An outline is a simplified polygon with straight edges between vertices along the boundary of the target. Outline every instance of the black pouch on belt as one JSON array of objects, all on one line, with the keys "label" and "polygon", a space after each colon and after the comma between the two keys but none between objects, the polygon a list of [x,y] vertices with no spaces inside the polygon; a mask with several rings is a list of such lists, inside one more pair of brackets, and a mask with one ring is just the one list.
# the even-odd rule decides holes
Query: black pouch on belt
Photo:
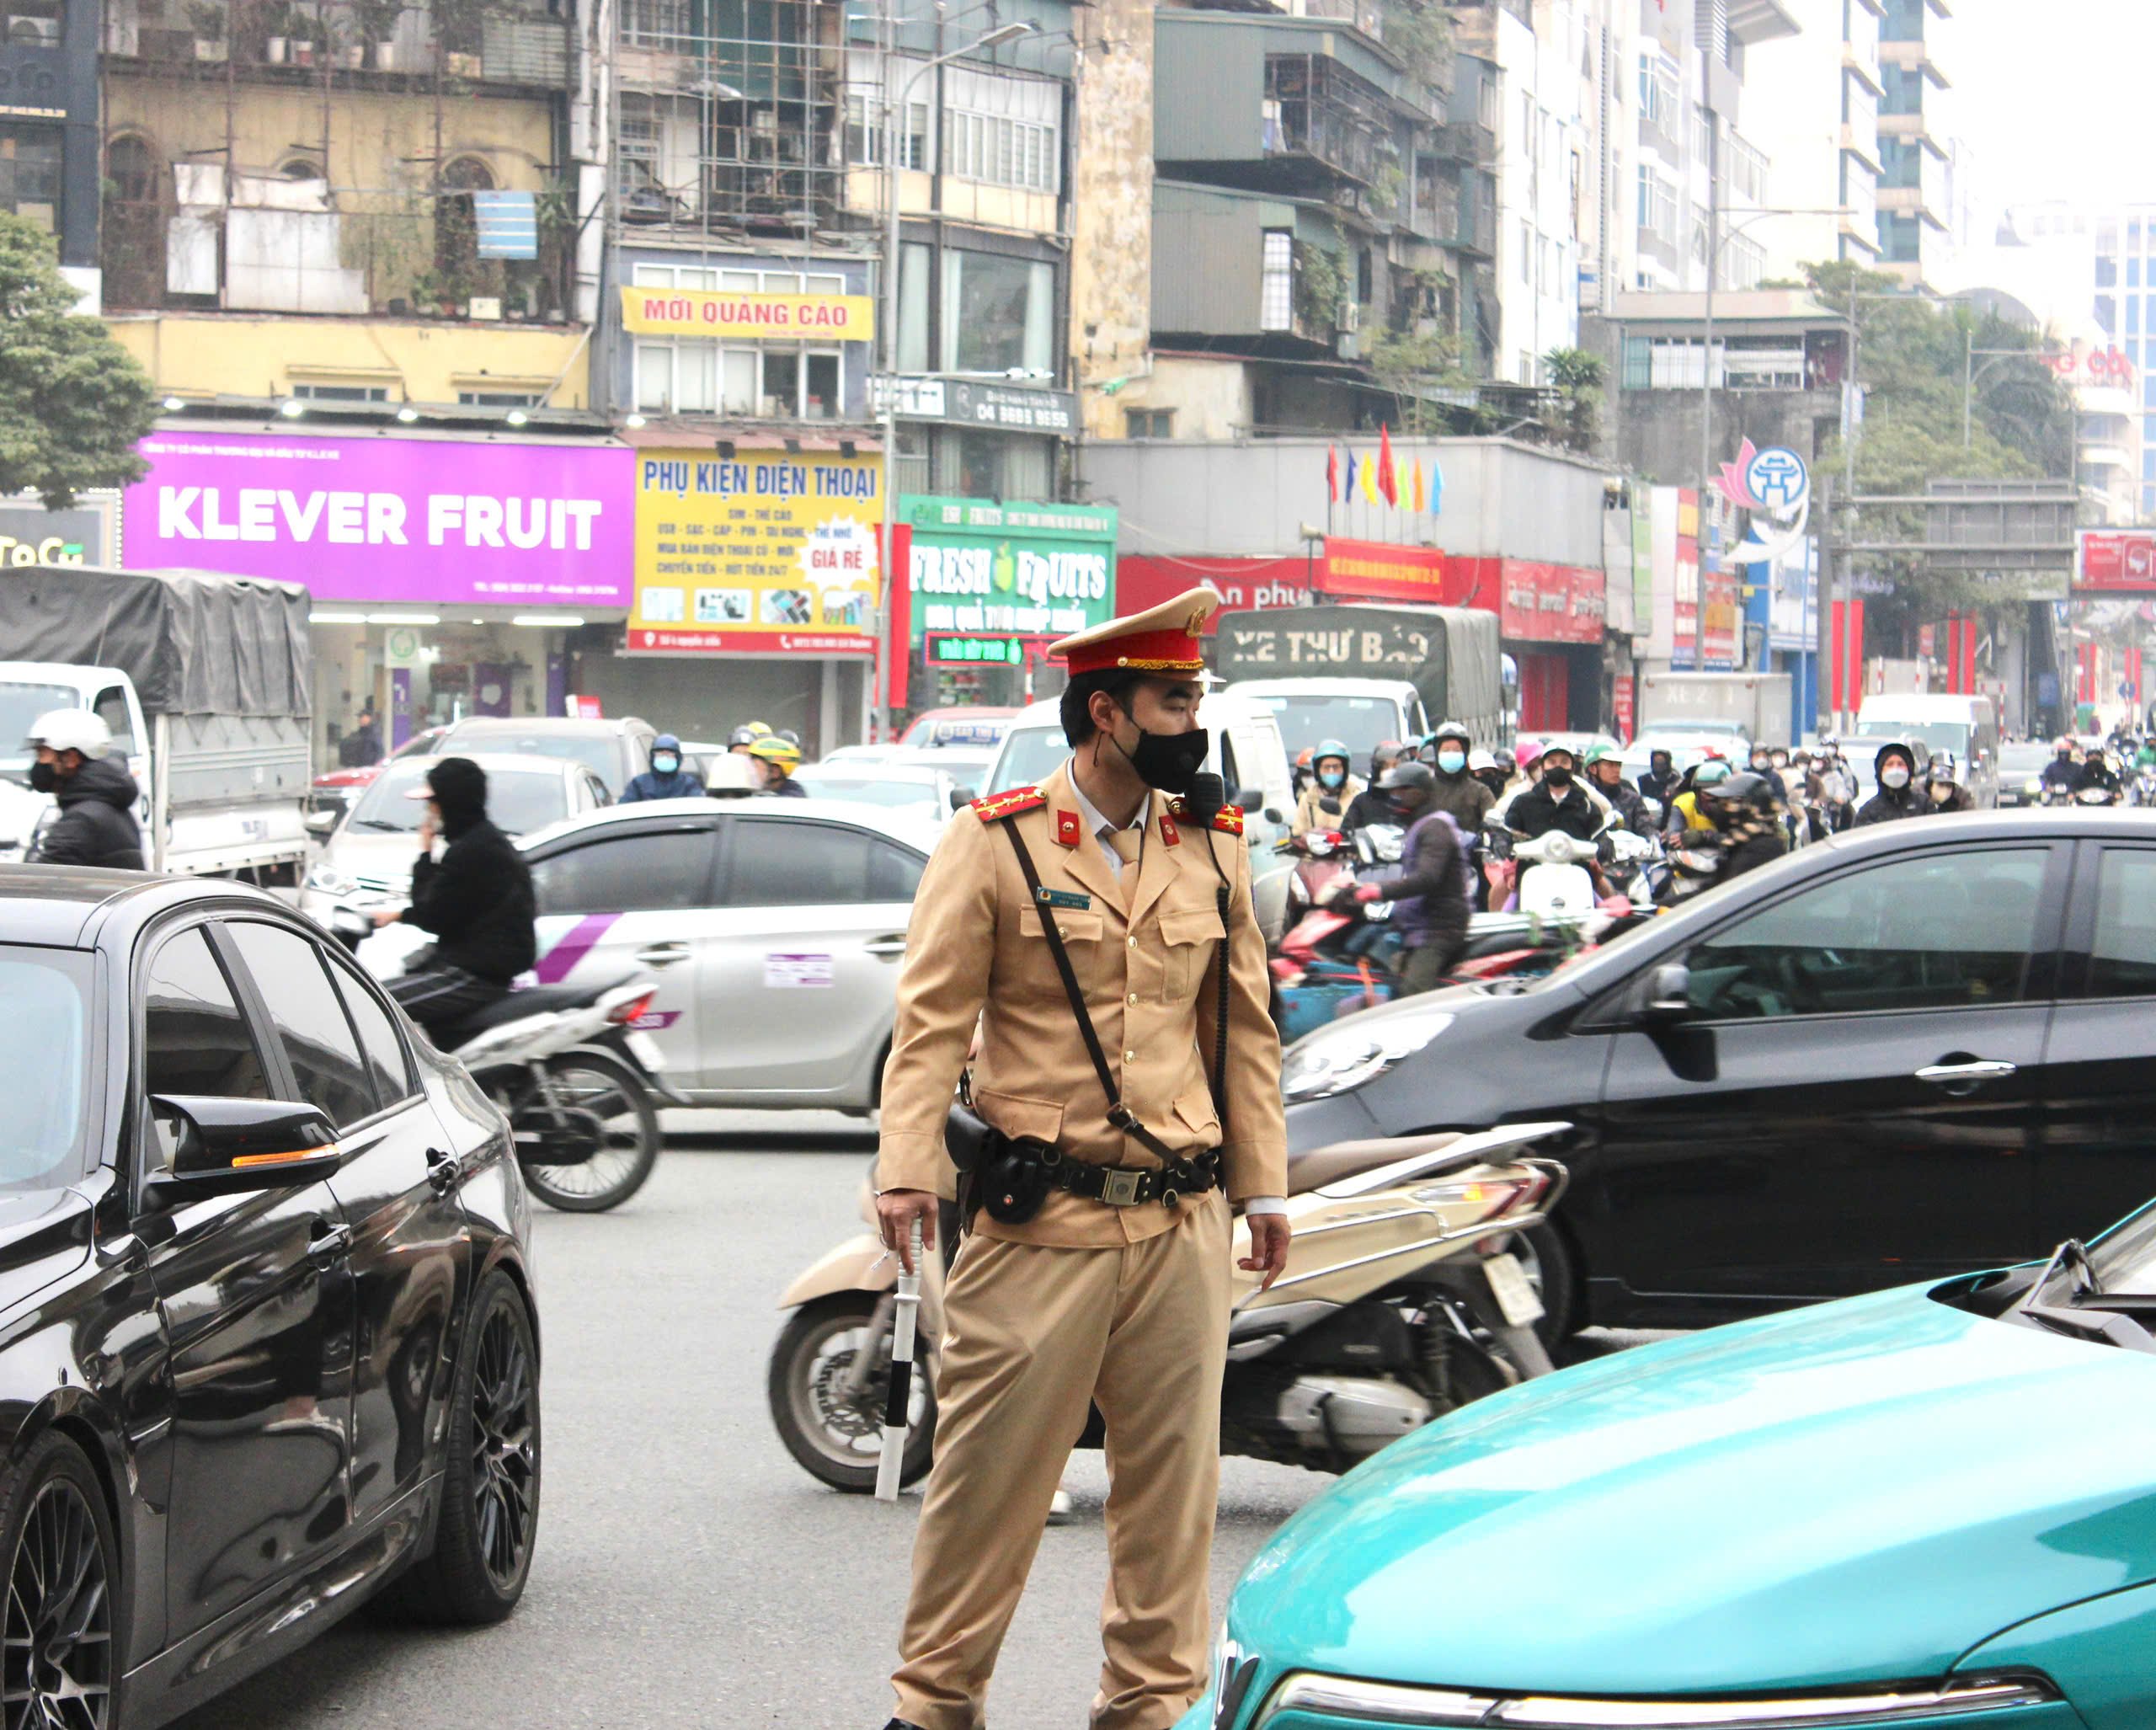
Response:
[{"label": "black pouch on belt", "polygon": [[975,1113],[968,1103],[956,1103],[951,1107],[946,1126],[946,1149],[955,1169],[963,1176],[979,1172],[1002,1137],[1001,1133]]},{"label": "black pouch on belt", "polygon": [[1060,1157],[1055,1148],[1037,1140],[1010,1138],[991,1130],[995,1141],[988,1156],[972,1180],[979,1204],[993,1219],[1005,1225],[1023,1225],[1038,1213],[1052,1185],[1049,1173]]}]

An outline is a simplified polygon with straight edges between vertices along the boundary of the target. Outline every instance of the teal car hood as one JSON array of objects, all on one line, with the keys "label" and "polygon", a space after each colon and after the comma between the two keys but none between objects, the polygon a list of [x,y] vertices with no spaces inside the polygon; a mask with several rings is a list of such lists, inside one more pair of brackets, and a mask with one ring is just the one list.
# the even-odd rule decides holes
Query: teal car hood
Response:
[{"label": "teal car hood", "polygon": [[1937,1676],[1993,1631],[2059,1605],[2156,1577],[2156,1357],[1972,1316],[1915,1289],[1860,1298],[1630,1351],[1509,1391],[1396,1444],[1301,1511],[1254,1561],[1235,1592],[1230,1633],[1274,1675],[1284,1666],[1404,1682],[1595,1694],[1736,1691]]}]

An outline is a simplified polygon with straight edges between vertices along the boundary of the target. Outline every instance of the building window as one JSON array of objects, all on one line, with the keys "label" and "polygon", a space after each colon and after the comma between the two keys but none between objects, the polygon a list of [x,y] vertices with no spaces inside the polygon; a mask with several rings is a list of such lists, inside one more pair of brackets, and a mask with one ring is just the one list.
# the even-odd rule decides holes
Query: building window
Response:
[{"label": "building window", "polygon": [[924,243],[904,243],[900,249],[897,364],[899,372],[927,372],[930,366],[930,318],[932,248]]},{"label": "building window", "polygon": [[1287,331],[1293,328],[1293,252],[1291,233],[1285,230],[1267,230],[1262,237],[1261,284],[1260,328],[1267,331]]},{"label": "building window", "polygon": [[[638,340],[633,350],[634,392],[639,410],[746,418],[834,419],[842,414],[843,361],[841,351],[789,345],[739,345],[691,339]],[[835,274],[803,274],[793,270],[638,264],[633,270],[636,286],[835,295],[847,292],[845,277]]]},{"label": "building window", "polygon": [[387,403],[389,397],[387,387],[307,382],[295,381],[291,388],[291,396],[300,400],[328,403]]},{"label": "building window", "polygon": [[942,371],[962,373],[1028,373],[1043,376],[1052,374],[1054,355],[1054,271],[1052,264],[1001,254],[952,249],[942,259]]},{"label": "building window", "polygon": [[1127,409],[1125,413],[1125,436],[1130,439],[1167,439],[1172,437],[1173,409]]},{"label": "building window", "polygon": [[66,19],[64,0],[8,0],[0,8],[0,37],[10,45],[55,49],[61,47]]},{"label": "building window", "polygon": [[1059,163],[1055,128],[1005,116],[951,111],[944,118],[947,171],[958,178],[1049,193],[1056,190]]},{"label": "building window", "polygon": [[1637,220],[1640,229],[1668,246],[1676,245],[1678,217],[1676,189],[1668,180],[1643,163],[1637,168]]},{"label": "building window", "polygon": [[51,234],[58,232],[61,180],[61,133],[56,127],[0,125],[0,208],[29,221]]},{"label": "building window", "polygon": [[[864,93],[857,88],[846,96],[848,160],[856,163],[880,167],[883,161],[887,110],[885,105],[877,100],[873,90]],[[901,169],[921,170],[928,168],[929,104],[924,100],[909,100],[900,128],[899,154]]]},{"label": "building window", "polygon": [[1478,82],[1476,91],[1476,119],[1478,125],[1494,133],[1497,120],[1497,93],[1494,79],[1484,78]]},{"label": "building window", "polygon": [[1767,168],[1767,159],[1762,152],[1732,131],[1726,139],[1728,181],[1737,200],[1756,206],[1764,200]]},{"label": "building window", "polygon": [[1534,280],[1534,236],[1531,223],[1523,217],[1519,223],[1518,254],[1520,278],[1523,282],[1531,285]]},{"label": "building window", "polygon": [[481,390],[460,390],[456,397],[458,406],[494,408],[534,408],[542,406],[543,394],[538,392]]}]

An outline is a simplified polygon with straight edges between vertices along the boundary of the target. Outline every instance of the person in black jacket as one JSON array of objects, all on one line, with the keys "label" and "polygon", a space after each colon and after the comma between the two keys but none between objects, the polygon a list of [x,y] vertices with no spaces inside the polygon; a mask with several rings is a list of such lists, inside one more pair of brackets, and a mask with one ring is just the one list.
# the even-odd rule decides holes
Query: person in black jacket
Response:
[{"label": "person in black jacket", "polygon": [[1646,798],[1652,799],[1667,809],[1675,795],[1678,777],[1671,751],[1656,748],[1650,752],[1649,768],[1636,778],[1638,790]]},{"label": "person in black jacket", "polygon": [[26,862],[142,871],[146,862],[135,811],[141,791],[124,761],[109,756],[109,730],[93,710],[66,708],[41,716],[32,726],[27,741],[35,757],[28,778],[32,790],[52,794],[61,814],[40,835]]},{"label": "person in black jacket", "polygon": [[[513,841],[488,820],[486,772],[469,759],[451,756],[433,763],[423,788],[411,795],[430,802],[418,833],[421,852],[413,868],[411,903],[403,912],[377,915],[377,926],[401,920],[433,935],[437,941],[418,969],[387,984],[389,991],[430,1034],[507,996],[513,979],[532,966],[536,958],[535,898],[529,868]],[[437,829],[449,844],[439,862],[431,856]]]},{"label": "person in black jacket", "polygon": [[1401,969],[1402,996],[1426,991],[1439,985],[1465,944],[1471,909],[1462,836],[1453,818],[1434,801],[1436,774],[1426,763],[1403,760],[1385,772],[1381,788],[1391,807],[1392,820],[1406,827],[1401,865],[1384,879],[1360,884],[1353,892],[1357,901],[1392,900],[1394,926],[1402,935],[1406,954]]},{"label": "person in black jacket", "polygon": [[1910,746],[1897,742],[1883,745],[1875,756],[1875,773],[1878,790],[1856,810],[1854,826],[1865,826],[1927,814],[1932,809],[1928,791],[1916,778],[1916,754]]},{"label": "person in black jacket", "polygon": [[1374,745],[1370,755],[1370,772],[1365,787],[1350,803],[1340,827],[1348,834],[1369,825],[1390,825],[1398,822],[1388,794],[1381,791],[1379,784],[1386,772],[1400,760],[1406,748],[1401,742],[1385,741]]}]

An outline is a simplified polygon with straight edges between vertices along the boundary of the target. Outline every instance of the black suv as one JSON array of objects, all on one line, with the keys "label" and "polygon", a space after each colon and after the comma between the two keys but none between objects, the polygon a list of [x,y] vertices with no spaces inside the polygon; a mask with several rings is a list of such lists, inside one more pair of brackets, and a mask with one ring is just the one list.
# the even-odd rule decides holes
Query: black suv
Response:
[{"label": "black suv", "polygon": [[1534,1242],[1554,1326],[1686,1327],[2042,1255],[2065,1237],[2095,1232],[2146,1202],[2156,1129],[2156,815],[2073,809],[1927,818],[1870,828],[1798,852],[1526,987],[1466,987],[1402,1000],[1306,1038],[1288,1054],[1290,1147],[1543,1119],[1572,1122],[1573,1183],[1560,1216]]}]

